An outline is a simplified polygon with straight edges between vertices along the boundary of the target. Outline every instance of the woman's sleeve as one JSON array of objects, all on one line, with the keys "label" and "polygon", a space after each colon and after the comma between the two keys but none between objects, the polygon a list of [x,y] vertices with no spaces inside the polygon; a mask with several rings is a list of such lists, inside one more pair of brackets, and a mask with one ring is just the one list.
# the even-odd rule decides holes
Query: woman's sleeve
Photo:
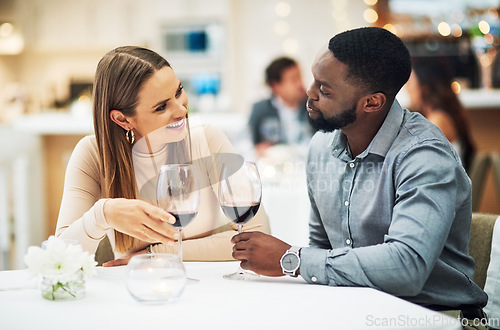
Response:
[{"label": "woman's sleeve", "polygon": [[82,139],[75,148],[70,158],[66,171],[63,195],[56,228],[55,235],[62,238],[78,240],[82,246],[84,250],[94,254],[100,241],[104,238],[107,232],[110,228],[104,216],[103,209],[106,199],[101,199],[100,172],[97,149],[95,142],[92,137],[89,136]]}]

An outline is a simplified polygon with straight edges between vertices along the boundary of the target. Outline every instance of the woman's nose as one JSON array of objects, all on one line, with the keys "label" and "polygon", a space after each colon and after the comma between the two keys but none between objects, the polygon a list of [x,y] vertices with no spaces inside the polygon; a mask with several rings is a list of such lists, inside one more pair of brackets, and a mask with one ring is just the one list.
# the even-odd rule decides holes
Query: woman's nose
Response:
[{"label": "woman's nose", "polygon": [[187,95],[185,98],[179,99],[176,103],[177,107],[176,111],[176,115],[180,116],[180,115],[184,116],[187,114],[188,110],[187,105],[188,107],[188,102]]}]

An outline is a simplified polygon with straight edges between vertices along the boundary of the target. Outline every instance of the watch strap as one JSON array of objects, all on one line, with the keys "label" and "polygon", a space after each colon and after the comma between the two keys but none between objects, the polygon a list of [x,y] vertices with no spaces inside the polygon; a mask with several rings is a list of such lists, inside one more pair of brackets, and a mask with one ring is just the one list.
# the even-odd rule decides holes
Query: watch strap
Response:
[{"label": "watch strap", "polygon": [[[297,270],[299,269],[300,265],[300,251],[301,247],[296,246],[292,246],[286,251],[282,258],[280,262],[282,269],[284,275],[288,275],[293,277],[297,277]],[[289,271],[285,269],[281,263],[281,262],[283,259],[287,254],[293,254],[297,256],[298,260],[298,264],[296,269],[292,271]]]}]

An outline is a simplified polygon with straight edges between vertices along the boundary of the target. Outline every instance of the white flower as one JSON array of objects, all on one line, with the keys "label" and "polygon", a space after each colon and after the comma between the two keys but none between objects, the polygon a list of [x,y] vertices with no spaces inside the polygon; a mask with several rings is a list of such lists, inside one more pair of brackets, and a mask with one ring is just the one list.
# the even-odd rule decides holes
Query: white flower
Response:
[{"label": "white flower", "polygon": [[24,259],[29,271],[35,274],[39,274],[52,280],[53,284],[64,284],[75,280],[82,275],[85,277],[95,274],[95,267],[97,263],[94,259],[94,255],[92,255],[82,249],[81,245],[68,244],[62,239],[52,236],[48,240],[45,249],[33,246],[29,247],[26,255]]}]

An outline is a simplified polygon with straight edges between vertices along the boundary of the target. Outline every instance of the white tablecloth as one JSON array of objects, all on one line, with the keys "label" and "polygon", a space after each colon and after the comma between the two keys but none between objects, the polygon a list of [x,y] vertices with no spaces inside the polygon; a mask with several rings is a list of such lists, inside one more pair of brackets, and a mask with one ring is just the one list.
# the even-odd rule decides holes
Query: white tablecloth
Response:
[{"label": "white tablecloth", "polygon": [[460,329],[458,321],[373,289],[363,288],[332,287],[307,284],[300,278],[273,278],[263,277],[253,281],[235,281],[223,279],[221,275],[236,270],[237,262],[215,262],[211,263],[185,263],[188,276],[200,279],[199,283],[186,286],[181,298],[175,303],[156,305],[141,304],[131,297],[125,287],[125,267],[107,268],[98,268],[98,276],[88,279],[86,297],[75,301],[49,301],[42,298],[37,288],[8,290],[8,285],[19,286],[23,280],[27,284],[33,283],[26,280],[26,272],[22,270],[0,272],[0,330],[27,329],[217,329],[403,329]]}]

